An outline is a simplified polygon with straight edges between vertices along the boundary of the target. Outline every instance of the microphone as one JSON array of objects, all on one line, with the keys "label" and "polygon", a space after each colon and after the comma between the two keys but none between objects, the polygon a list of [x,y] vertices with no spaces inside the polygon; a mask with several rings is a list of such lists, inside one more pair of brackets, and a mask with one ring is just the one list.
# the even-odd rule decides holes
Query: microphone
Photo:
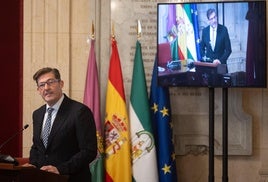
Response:
[{"label": "microphone", "polygon": [[24,130],[28,128],[30,126],[27,124],[25,125],[24,126],[21,130],[20,130],[14,134],[5,141],[0,145],[0,153],[1,151],[1,150],[3,147],[4,146],[8,143],[19,134]]},{"label": "microphone", "polygon": [[[7,163],[13,163],[14,165],[18,165],[18,161],[9,155],[4,155],[0,154],[0,162]],[[29,127],[29,126],[27,123],[22,129],[15,133],[0,145],[0,151],[1,153],[1,149],[14,138],[19,134],[23,132],[23,131]]]}]

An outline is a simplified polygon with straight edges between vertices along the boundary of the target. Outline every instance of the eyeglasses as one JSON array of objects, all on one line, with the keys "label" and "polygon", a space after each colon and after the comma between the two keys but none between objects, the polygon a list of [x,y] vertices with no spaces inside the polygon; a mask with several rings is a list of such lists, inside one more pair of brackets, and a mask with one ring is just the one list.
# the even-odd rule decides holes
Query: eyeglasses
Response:
[{"label": "eyeglasses", "polygon": [[50,79],[45,82],[41,82],[37,84],[37,87],[40,89],[44,89],[46,84],[49,86],[53,86],[53,85],[61,80],[58,79]]},{"label": "eyeglasses", "polygon": [[212,21],[212,20],[217,18],[216,14],[215,16],[212,17],[207,20],[211,21]]}]

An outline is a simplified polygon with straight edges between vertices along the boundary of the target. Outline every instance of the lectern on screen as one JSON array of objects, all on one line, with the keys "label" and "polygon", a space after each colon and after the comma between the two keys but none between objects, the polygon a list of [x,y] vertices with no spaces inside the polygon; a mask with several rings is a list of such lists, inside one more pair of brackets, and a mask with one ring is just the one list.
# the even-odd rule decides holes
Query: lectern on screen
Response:
[{"label": "lectern on screen", "polygon": [[[214,2],[162,3],[157,3],[157,42],[158,76],[158,84],[162,86],[195,87],[253,87],[266,88],[267,77],[266,62],[267,56],[266,49],[266,1],[234,1],[236,2],[212,1]],[[219,24],[216,27],[215,22]],[[218,59],[221,64],[217,63]],[[212,30],[216,30],[214,34]]]}]

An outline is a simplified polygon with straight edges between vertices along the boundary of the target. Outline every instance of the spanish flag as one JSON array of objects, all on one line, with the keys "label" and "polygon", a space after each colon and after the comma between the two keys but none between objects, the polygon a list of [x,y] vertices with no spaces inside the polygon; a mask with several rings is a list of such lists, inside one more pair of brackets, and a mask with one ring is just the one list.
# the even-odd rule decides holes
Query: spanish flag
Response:
[{"label": "spanish flag", "polygon": [[105,138],[105,178],[106,182],[132,182],[131,165],[130,144],[129,123],[129,119],[127,113],[126,104],[122,74],[120,60],[118,52],[116,40],[113,37],[112,42],[112,51],[110,60],[109,73],[109,79],[107,84],[106,105],[105,122],[104,126]]}]

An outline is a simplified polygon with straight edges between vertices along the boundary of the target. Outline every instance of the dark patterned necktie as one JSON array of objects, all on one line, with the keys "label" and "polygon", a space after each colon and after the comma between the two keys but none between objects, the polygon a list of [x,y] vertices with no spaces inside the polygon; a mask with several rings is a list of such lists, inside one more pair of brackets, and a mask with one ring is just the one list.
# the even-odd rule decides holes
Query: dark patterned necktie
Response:
[{"label": "dark patterned necktie", "polygon": [[54,109],[52,108],[48,108],[47,110],[48,114],[47,117],[43,131],[42,136],[43,143],[45,147],[47,147],[48,139],[50,133],[51,127],[51,123],[52,113]]}]

